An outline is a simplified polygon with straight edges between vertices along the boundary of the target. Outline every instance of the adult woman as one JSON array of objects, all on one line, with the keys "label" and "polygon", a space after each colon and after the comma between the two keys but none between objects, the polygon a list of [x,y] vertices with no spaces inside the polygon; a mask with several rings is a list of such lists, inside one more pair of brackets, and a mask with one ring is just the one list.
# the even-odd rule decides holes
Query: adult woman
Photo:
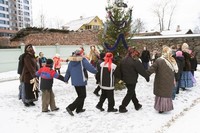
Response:
[{"label": "adult woman", "polygon": [[155,101],[154,108],[160,113],[164,113],[162,112],[173,110],[172,95],[173,89],[175,85],[175,71],[176,73],[178,72],[178,68],[177,64],[175,60],[172,56],[172,51],[168,46],[164,46],[162,52],[162,56],[157,59],[147,71],[150,74],[155,73],[154,85],[154,89]]},{"label": "adult woman", "polygon": [[33,106],[36,104],[32,103],[37,100],[38,96],[38,94],[37,90],[33,90],[34,84],[31,84],[30,81],[31,80],[35,78],[36,77],[35,74],[37,69],[37,65],[35,57],[35,52],[33,48],[32,44],[29,44],[25,46],[25,53],[23,57],[24,67],[23,65],[22,77],[21,75],[22,79],[22,82],[24,82],[25,96],[25,98],[24,105],[28,107],[29,106]]},{"label": "adult woman", "polygon": [[190,61],[191,57],[189,47],[187,43],[183,43],[182,48],[183,55],[185,60],[185,64],[183,68],[182,75],[181,73],[180,85],[180,89],[181,87],[184,91],[186,88],[190,88],[193,87],[193,79],[192,81],[193,76],[191,72],[191,63]]}]

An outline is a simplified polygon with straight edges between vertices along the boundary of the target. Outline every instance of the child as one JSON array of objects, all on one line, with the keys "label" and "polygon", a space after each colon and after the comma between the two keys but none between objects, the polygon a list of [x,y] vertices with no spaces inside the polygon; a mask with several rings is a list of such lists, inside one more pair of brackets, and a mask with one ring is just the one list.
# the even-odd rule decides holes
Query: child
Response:
[{"label": "child", "polygon": [[68,62],[68,60],[65,60],[61,59],[59,54],[56,54],[54,58],[53,56],[54,68],[55,72],[56,70],[60,75],[61,63],[62,62]]},{"label": "child", "polygon": [[53,65],[53,60],[51,59],[47,59],[46,64],[45,66],[41,68],[36,72],[36,76],[41,77],[40,90],[41,88],[42,94],[42,112],[49,112],[50,110],[48,110],[48,107],[50,104],[51,111],[56,111],[60,109],[55,105],[55,103],[54,94],[52,89],[53,83],[53,78],[56,78],[62,81],[64,81],[64,77],[63,76],[58,74],[57,72],[56,74],[56,71],[52,69]]},{"label": "child", "polygon": [[115,103],[114,98],[114,72],[117,66],[113,63],[112,64],[113,54],[109,52],[105,55],[104,60],[105,61],[101,63],[97,74],[100,82],[99,84],[101,89],[102,89],[102,93],[100,97],[100,99],[97,105],[96,104],[96,108],[100,110],[100,111],[104,111],[104,109],[102,107],[104,102],[107,97],[108,99],[108,112],[114,112],[118,111],[118,110],[114,108]]}]

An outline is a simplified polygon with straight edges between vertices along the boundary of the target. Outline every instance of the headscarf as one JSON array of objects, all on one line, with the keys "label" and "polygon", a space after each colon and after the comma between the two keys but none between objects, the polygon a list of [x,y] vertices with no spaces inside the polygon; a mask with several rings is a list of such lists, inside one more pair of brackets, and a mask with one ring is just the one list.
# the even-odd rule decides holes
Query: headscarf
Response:
[{"label": "headscarf", "polygon": [[189,53],[189,45],[187,43],[183,43],[181,48],[183,52],[185,52]]},{"label": "headscarf", "polygon": [[172,51],[170,47],[166,46],[164,48],[163,46],[162,54],[161,58],[165,60],[166,63],[172,70],[173,71],[177,73],[178,71],[178,67],[176,61],[172,56]]},{"label": "headscarf", "polygon": [[111,71],[111,67],[112,63],[113,55],[111,52],[107,52],[105,55],[104,60],[104,67],[108,62],[108,71],[110,72]]}]

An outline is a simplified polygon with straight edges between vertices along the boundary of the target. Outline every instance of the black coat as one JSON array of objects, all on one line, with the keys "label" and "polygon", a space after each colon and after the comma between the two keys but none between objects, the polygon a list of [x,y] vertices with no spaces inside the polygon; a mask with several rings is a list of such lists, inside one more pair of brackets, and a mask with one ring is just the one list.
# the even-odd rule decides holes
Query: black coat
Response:
[{"label": "black coat", "polygon": [[144,50],[143,52],[142,50],[141,58],[142,62],[144,62],[148,63],[149,62],[151,58],[150,57],[150,52],[148,50]]},{"label": "black coat", "polygon": [[185,64],[183,68],[183,71],[191,71],[191,66],[190,59],[191,57],[189,53],[185,52],[183,52],[183,55],[185,60]]},{"label": "black coat", "polygon": [[139,74],[145,78],[147,81],[149,77],[141,62],[140,63],[139,59],[134,59],[128,56],[123,59],[122,60],[120,64],[121,78],[126,84],[136,84],[137,82],[138,76]]},{"label": "black coat", "polygon": [[177,63],[179,71],[178,69],[178,73],[175,73],[175,77],[176,81],[179,81],[181,74],[183,70],[184,65],[185,67],[185,62],[184,57],[174,57]]},{"label": "black coat", "polygon": [[190,58],[191,69],[192,71],[196,71],[197,69],[197,63],[198,65],[196,57],[191,57],[193,58]]}]

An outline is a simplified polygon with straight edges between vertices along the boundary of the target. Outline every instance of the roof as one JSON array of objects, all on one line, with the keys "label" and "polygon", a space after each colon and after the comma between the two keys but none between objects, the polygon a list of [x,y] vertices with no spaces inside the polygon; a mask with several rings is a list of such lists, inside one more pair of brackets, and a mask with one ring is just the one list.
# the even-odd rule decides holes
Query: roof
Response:
[{"label": "roof", "polygon": [[10,30],[4,29],[0,29],[0,33],[5,33],[16,34],[18,32],[15,30]]},{"label": "roof", "polygon": [[200,37],[200,34],[180,34],[182,35],[178,34],[180,35],[170,35],[156,36],[146,36],[136,37],[136,36],[131,38],[134,40],[141,39],[155,39],[168,38],[172,38],[185,37]]},{"label": "roof", "polygon": [[181,30],[177,32],[178,31],[173,31],[169,30],[163,31],[162,30],[161,35],[180,35],[189,34],[193,34],[192,30],[190,29],[183,29],[185,30]]},{"label": "roof", "polygon": [[87,24],[91,22],[96,16],[91,16],[93,17],[83,18],[79,18],[81,19],[71,21],[64,25],[63,27],[65,27],[69,30],[77,31],[83,24]]}]

